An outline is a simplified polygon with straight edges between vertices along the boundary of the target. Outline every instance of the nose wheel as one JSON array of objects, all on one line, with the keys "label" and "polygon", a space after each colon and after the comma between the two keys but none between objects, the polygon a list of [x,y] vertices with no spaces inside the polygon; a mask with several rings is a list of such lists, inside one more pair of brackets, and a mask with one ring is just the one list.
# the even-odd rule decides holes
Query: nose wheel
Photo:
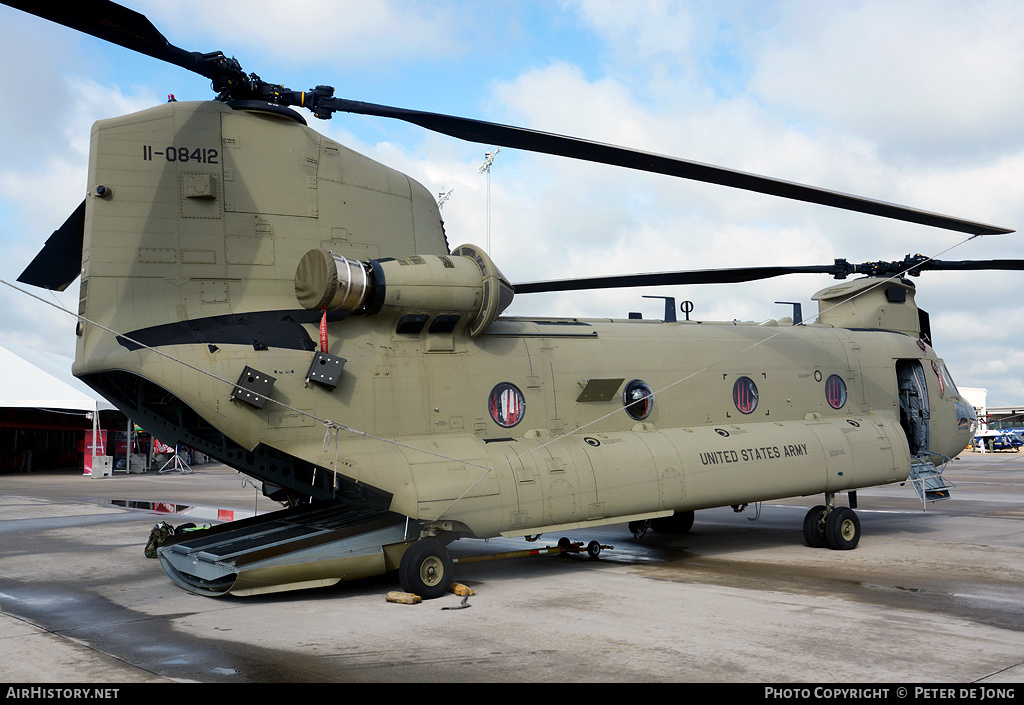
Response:
[{"label": "nose wheel", "polygon": [[828,505],[819,505],[811,508],[805,516],[803,524],[803,532],[806,544],[813,548],[829,547],[835,550],[852,550],[858,545],[861,534],[861,525],[858,517],[852,509],[847,507],[835,507],[833,496],[827,496]]},{"label": "nose wheel", "polygon": [[852,509],[845,507],[838,507],[829,514],[825,522],[825,536],[829,547],[838,550],[853,550],[859,542],[861,531],[860,520]]},{"label": "nose wheel", "polygon": [[805,516],[803,524],[803,532],[806,544],[812,548],[822,548],[828,545],[825,536],[825,520],[828,509],[825,505],[819,505],[810,509]]}]

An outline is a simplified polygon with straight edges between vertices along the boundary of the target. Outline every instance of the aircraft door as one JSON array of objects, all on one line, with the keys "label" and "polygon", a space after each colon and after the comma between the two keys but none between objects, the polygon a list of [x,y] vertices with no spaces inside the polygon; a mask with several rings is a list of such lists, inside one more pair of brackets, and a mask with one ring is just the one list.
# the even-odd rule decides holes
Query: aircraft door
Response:
[{"label": "aircraft door", "polygon": [[897,360],[896,367],[900,414],[900,422],[908,441],[911,456],[919,456],[927,453],[930,443],[930,407],[928,397],[927,380],[920,360]]}]

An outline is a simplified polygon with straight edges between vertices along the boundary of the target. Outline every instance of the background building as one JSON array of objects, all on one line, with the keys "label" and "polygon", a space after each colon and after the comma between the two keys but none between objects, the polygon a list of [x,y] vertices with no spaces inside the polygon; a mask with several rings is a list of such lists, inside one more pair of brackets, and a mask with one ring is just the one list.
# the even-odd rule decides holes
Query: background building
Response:
[{"label": "background building", "polygon": [[92,431],[94,414],[102,430],[126,432],[128,421],[122,413],[71,374],[72,359],[8,343],[0,344],[0,472],[17,472],[27,468],[33,471],[82,468],[86,431]]}]

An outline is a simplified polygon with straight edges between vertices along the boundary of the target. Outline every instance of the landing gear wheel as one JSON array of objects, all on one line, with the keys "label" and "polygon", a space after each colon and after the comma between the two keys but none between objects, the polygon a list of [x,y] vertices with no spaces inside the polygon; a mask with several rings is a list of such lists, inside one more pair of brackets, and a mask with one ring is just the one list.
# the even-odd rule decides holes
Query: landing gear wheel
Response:
[{"label": "landing gear wheel", "polygon": [[587,551],[588,555],[591,560],[598,560],[601,552],[602,548],[600,543],[596,541],[591,541],[587,547]]},{"label": "landing gear wheel", "polygon": [[399,580],[404,591],[418,595],[423,599],[433,599],[445,595],[452,581],[453,563],[445,546],[436,540],[422,539],[411,545],[402,556],[399,568]]},{"label": "landing gear wheel", "polygon": [[808,546],[814,548],[822,548],[828,545],[824,531],[824,524],[823,519],[827,508],[823,505],[819,505],[810,509],[805,516],[803,524],[803,532],[805,541]]},{"label": "landing gear wheel", "polygon": [[687,511],[685,512],[678,512],[670,517],[658,518],[651,520],[651,527],[657,532],[678,535],[682,535],[688,533],[692,528],[694,521],[694,511]]},{"label": "landing gear wheel", "polygon": [[831,512],[826,520],[825,527],[825,537],[830,548],[837,550],[853,550],[860,540],[861,530],[859,519],[854,511],[846,507],[838,507]]},{"label": "landing gear wheel", "polygon": [[641,539],[652,526],[651,520],[645,520],[643,521],[633,521],[628,523],[628,529],[636,539]]}]

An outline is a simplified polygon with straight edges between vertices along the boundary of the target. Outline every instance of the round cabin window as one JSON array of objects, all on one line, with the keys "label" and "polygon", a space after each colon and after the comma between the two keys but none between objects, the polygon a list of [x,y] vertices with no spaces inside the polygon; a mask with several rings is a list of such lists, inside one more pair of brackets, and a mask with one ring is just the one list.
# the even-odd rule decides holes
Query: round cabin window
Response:
[{"label": "round cabin window", "polygon": [[525,400],[521,391],[514,385],[506,381],[495,386],[492,390],[489,397],[489,411],[492,418],[498,425],[504,428],[510,428],[516,425],[522,420],[525,410]]},{"label": "round cabin window", "polygon": [[626,411],[634,420],[643,420],[652,412],[654,401],[654,393],[650,386],[641,380],[633,380],[626,385],[623,397],[623,403]]},{"label": "round cabin window", "polygon": [[847,388],[845,383],[842,378],[837,375],[832,375],[826,380],[825,391],[827,400],[830,406],[835,409],[840,409],[845,405],[847,398]]},{"label": "round cabin window", "polygon": [[733,400],[736,407],[742,414],[749,414],[753,412],[757,406],[758,400],[758,391],[754,382],[749,377],[740,377],[735,383],[733,389]]}]

